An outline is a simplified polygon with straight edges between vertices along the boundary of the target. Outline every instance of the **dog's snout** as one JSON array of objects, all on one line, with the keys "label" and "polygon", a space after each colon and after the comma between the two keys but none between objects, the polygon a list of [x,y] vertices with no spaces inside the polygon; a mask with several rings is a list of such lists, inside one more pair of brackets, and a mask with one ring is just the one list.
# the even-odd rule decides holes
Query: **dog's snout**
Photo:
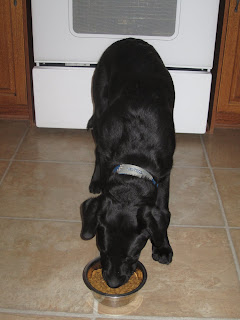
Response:
[{"label": "dog's snout", "polygon": [[125,276],[121,276],[119,273],[115,274],[111,274],[105,271],[103,271],[103,277],[109,287],[113,288],[117,288],[124,284],[126,282],[126,278]]},{"label": "dog's snout", "polygon": [[124,276],[118,277],[114,276],[108,277],[107,275],[106,279],[105,279],[109,287],[113,288],[117,288],[124,284],[125,282],[125,278]]}]

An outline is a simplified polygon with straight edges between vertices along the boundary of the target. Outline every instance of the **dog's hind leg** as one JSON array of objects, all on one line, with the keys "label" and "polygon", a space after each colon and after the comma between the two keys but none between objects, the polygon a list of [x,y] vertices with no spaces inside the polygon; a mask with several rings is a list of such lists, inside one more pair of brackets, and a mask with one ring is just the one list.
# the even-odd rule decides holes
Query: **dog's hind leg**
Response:
[{"label": "dog's hind leg", "polygon": [[95,154],[96,158],[95,163],[95,167],[94,171],[89,187],[89,191],[92,193],[97,194],[95,193],[100,193],[102,192],[101,175],[101,163],[100,154],[97,147],[96,146]]}]

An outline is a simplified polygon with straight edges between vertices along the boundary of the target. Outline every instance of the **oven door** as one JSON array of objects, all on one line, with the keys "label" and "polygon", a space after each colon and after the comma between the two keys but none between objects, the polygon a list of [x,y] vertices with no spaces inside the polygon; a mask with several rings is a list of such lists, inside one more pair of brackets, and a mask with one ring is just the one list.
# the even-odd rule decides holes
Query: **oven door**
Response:
[{"label": "oven door", "polygon": [[96,64],[105,49],[114,42],[120,39],[130,37],[140,38],[152,44],[161,56],[166,66],[176,68],[187,68],[208,69],[212,67],[218,12],[219,0],[101,0],[32,0],[32,11],[34,54],[35,62],[52,63],[77,63]]}]

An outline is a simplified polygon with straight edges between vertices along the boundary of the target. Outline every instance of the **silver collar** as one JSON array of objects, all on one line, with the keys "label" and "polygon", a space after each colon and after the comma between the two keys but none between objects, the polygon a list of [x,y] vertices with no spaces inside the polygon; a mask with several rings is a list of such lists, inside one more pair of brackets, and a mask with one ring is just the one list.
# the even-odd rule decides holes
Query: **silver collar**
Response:
[{"label": "silver collar", "polygon": [[113,173],[135,176],[140,178],[144,178],[150,180],[157,188],[158,186],[158,185],[156,181],[154,179],[151,174],[144,169],[140,167],[134,165],[128,164],[122,164],[117,166],[113,169]]}]

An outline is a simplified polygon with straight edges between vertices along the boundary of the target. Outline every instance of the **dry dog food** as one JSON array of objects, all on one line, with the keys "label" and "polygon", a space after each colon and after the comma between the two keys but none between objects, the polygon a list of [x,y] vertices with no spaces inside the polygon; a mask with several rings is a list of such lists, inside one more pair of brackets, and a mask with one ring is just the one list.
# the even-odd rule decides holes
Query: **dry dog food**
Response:
[{"label": "dry dog food", "polygon": [[94,270],[89,278],[89,281],[93,287],[100,291],[104,293],[111,294],[122,294],[127,293],[135,289],[139,286],[142,281],[143,277],[142,271],[139,269],[136,270],[130,278],[128,282],[125,284],[117,288],[112,288],[108,286],[103,278],[102,273],[102,269],[98,269]]}]

